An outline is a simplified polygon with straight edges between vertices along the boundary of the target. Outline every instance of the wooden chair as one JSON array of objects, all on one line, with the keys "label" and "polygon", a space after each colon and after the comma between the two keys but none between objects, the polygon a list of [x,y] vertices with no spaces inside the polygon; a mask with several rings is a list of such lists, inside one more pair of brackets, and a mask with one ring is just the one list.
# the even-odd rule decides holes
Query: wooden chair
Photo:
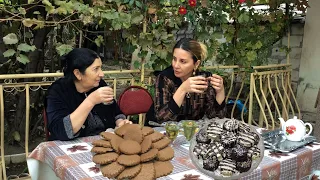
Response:
[{"label": "wooden chair", "polygon": [[118,104],[122,112],[127,116],[135,115],[139,114],[139,125],[144,126],[146,114],[150,108],[153,103],[153,99],[149,92],[144,88],[140,86],[130,86],[124,90],[120,95],[119,99],[118,100]]},{"label": "wooden chair", "polygon": [[44,107],[43,112],[44,127],[46,141],[48,141],[50,135],[50,131],[49,133],[47,126],[48,122],[47,118],[46,109]]}]

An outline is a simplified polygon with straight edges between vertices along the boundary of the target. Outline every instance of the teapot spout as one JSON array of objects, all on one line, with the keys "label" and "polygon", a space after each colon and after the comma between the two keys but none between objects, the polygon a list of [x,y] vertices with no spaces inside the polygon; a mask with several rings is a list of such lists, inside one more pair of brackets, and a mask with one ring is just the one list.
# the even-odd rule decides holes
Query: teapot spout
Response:
[{"label": "teapot spout", "polygon": [[285,123],[284,119],[280,117],[281,118],[277,118],[280,120],[281,129],[284,133],[285,131]]}]

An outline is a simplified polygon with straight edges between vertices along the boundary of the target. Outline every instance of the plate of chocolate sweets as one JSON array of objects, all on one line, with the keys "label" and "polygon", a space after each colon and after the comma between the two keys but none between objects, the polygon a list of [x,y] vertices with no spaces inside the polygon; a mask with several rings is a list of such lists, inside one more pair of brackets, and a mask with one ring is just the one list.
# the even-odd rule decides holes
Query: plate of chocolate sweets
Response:
[{"label": "plate of chocolate sweets", "polygon": [[231,119],[225,118],[223,119],[218,119],[206,123],[197,133],[192,139],[190,143],[189,154],[194,165],[203,173],[215,179],[238,179],[249,174],[258,167],[264,155],[264,147],[263,140],[254,127],[236,119]]}]

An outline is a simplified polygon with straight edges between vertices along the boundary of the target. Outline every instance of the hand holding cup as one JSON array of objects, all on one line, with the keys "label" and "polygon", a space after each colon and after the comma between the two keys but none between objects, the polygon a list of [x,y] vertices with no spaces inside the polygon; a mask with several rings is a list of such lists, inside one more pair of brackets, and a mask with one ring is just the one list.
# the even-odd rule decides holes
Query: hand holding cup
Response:
[{"label": "hand holding cup", "polygon": [[90,98],[91,102],[96,105],[102,103],[106,105],[114,103],[113,102],[114,97],[113,93],[113,89],[107,86],[104,86],[99,88],[90,94],[88,98]]},{"label": "hand holding cup", "polygon": [[215,89],[217,93],[223,90],[224,90],[224,86],[223,79],[222,77],[216,74],[214,74],[210,77],[208,77],[208,79],[210,82],[211,86]]}]

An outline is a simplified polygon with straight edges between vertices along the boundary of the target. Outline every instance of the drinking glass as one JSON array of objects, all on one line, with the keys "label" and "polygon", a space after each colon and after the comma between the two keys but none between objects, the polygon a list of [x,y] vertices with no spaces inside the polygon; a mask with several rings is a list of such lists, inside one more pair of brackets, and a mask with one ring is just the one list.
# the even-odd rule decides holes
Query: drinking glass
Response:
[{"label": "drinking glass", "polygon": [[[103,102],[104,105],[110,105],[114,103],[114,100],[113,100],[109,102]],[[109,85],[109,84],[108,82],[106,86],[107,87],[113,88]]]},{"label": "drinking glass", "polygon": [[168,121],[165,126],[166,132],[167,137],[171,140],[172,143],[176,138],[179,132],[179,127],[177,122],[172,121]]},{"label": "drinking glass", "polygon": [[182,123],[182,127],[184,132],[183,133],[187,141],[187,144],[190,144],[190,141],[196,132],[198,128],[198,123],[197,125],[196,121],[192,120],[183,120]]},{"label": "drinking glass", "polygon": [[[208,75],[204,72],[200,72],[195,76],[200,76],[206,78],[206,80],[208,83],[209,85],[210,81],[208,79]],[[207,88],[204,88],[206,89],[203,89],[204,92]],[[208,86],[207,85],[207,87],[208,87]]]}]

